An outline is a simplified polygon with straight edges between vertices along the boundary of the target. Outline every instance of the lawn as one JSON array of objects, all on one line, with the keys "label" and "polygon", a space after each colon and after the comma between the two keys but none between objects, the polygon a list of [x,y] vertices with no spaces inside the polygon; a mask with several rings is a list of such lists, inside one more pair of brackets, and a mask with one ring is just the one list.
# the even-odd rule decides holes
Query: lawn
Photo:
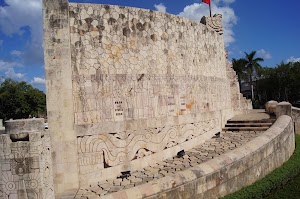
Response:
[{"label": "lawn", "polygon": [[294,153],[288,161],[279,168],[276,169],[264,178],[251,185],[240,190],[234,193],[224,197],[223,199],[240,199],[269,198],[267,199],[275,198],[286,199],[284,198],[293,199],[300,199],[300,135],[295,135],[296,144],[296,148]]}]

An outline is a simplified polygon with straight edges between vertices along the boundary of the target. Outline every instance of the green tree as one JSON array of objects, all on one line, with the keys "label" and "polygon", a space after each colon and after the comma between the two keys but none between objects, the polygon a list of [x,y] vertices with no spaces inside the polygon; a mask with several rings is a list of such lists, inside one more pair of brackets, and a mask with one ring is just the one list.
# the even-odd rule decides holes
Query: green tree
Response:
[{"label": "green tree", "polygon": [[259,72],[260,72],[262,67],[259,63],[264,61],[264,59],[259,57],[255,58],[256,52],[257,51],[253,51],[249,54],[245,52],[245,58],[241,59],[244,63],[247,70],[248,76],[249,76],[249,80],[251,87],[252,102],[253,100],[254,102],[253,85],[253,76]]},{"label": "green tree", "polygon": [[300,99],[300,62],[290,63],[286,64],[282,62],[275,67],[271,68],[263,68],[261,75],[257,83],[259,88],[257,91],[260,96],[262,96],[262,101],[265,102],[271,100],[284,101],[288,101],[294,103]]},{"label": "green tree", "polygon": [[34,117],[44,117],[46,114],[46,97],[44,93],[36,89],[29,85],[25,82],[18,82],[11,79],[6,79],[0,86],[0,117],[6,120],[11,118],[16,119],[27,118],[31,116]]}]

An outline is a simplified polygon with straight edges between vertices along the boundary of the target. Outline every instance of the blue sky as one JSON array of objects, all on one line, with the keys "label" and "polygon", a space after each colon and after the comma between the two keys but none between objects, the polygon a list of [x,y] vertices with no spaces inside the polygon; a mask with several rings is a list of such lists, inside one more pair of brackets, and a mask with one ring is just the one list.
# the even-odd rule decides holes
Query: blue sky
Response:
[{"label": "blue sky", "polygon": [[[212,0],[212,13],[223,13],[223,24],[225,28],[224,38],[226,46],[230,53],[228,59],[244,57],[244,52],[250,52],[256,49],[258,55],[264,58],[265,62],[261,65],[272,67],[281,62],[296,61],[300,61],[300,0],[281,1],[277,0],[270,1],[264,0]],[[43,56],[43,50],[42,11],[42,0],[0,0],[0,81],[4,78],[12,78],[19,81],[24,80],[41,90],[45,91],[45,82]],[[71,2],[82,2],[119,5],[144,8],[166,12],[199,21],[203,15],[208,15],[208,6],[199,0],[71,0]]]}]

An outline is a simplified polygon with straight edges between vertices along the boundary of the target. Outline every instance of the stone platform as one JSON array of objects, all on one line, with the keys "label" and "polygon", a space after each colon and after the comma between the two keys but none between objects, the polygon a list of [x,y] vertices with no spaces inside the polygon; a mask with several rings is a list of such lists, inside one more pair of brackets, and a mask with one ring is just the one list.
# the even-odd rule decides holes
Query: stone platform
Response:
[{"label": "stone platform", "polygon": [[[147,183],[155,183],[155,181],[161,178],[174,175],[179,172],[201,164],[246,144],[266,131],[262,131],[250,130],[248,131],[224,131],[218,136],[214,137],[200,145],[189,150],[181,157],[176,156],[170,159],[152,165],[141,170],[132,171],[130,176],[123,178],[117,178],[104,181],[100,181],[96,184],[93,184],[87,187],[81,187],[75,198],[87,198],[91,199],[96,198],[102,198],[102,196],[108,196],[113,193]],[[254,110],[246,114],[237,116],[231,119],[231,121],[237,121],[242,122],[270,120],[270,117],[262,110]]]}]

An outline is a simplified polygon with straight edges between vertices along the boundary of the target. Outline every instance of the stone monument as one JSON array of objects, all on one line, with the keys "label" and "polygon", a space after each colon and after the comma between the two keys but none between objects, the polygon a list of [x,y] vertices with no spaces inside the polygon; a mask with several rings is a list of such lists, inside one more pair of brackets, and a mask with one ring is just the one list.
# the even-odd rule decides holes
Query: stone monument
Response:
[{"label": "stone monument", "polygon": [[[66,0],[43,0],[45,69],[46,77],[48,121],[49,130],[38,133],[21,134],[22,130],[15,131],[23,138],[14,142],[18,137],[12,137],[7,134],[0,138],[1,149],[0,158],[11,163],[11,156],[7,156],[1,151],[8,146],[14,148],[24,144],[28,158],[35,157],[27,146],[40,146],[34,151],[41,155],[52,153],[46,167],[38,162],[34,168],[40,168],[39,179],[43,179],[46,174],[51,178],[53,173],[53,183],[49,183],[50,189],[43,187],[40,192],[31,191],[39,194],[37,198],[46,198],[44,190],[50,190],[47,198],[54,198],[53,189],[55,193],[55,198],[73,198],[81,187],[119,176],[123,172],[130,172],[150,165],[174,156],[180,151],[189,149],[202,143],[221,131],[226,121],[237,113],[242,113],[252,108],[251,102],[242,97],[232,65],[227,61],[224,46],[221,15],[203,19],[202,24],[173,15],[144,9],[107,5],[70,3]],[[21,198],[23,193],[15,191],[11,194],[17,194],[16,198]],[[37,189],[43,182],[38,181]],[[25,169],[28,174],[33,170]],[[16,184],[7,187],[13,189]],[[47,145],[51,141],[51,147]]]}]

